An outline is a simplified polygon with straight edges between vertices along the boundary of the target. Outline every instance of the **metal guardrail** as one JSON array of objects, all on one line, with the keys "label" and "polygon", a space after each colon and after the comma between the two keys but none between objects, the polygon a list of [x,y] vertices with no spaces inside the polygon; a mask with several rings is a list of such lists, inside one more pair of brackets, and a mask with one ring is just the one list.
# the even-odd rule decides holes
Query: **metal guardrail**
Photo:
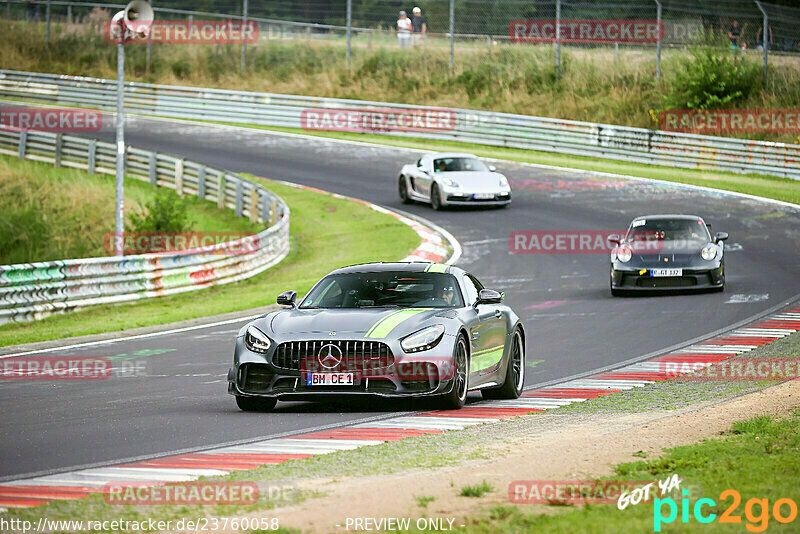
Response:
[{"label": "metal guardrail", "polygon": [[[129,147],[126,153],[126,176],[148,182],[152,185],[174,189],[181,195],[194,195],[234,210],[237,216],[244,216],[270,226],[258,234],[233,241],[187,251],[145,254],[120,257],[97,257],[0,266],[0,324],[36,320],[54,313],[65,312],[96,304],[115,303],[186,292],[234,282],[251,277],[280,262],[289,252],[290,209],[281,198],[259,185],[224,171],[179,158]],[[26,159],[111,175],[115,174],[116,146],[111,143],[60,134],[0,130],[0,153]]]},{"label": "metal guardrail", "polygon": [[[452,128],[384,131],[379,129],[368,133],[462,142],[545,151],[684,168],[765,174],[800,179],[800,145],[708,136],[531,116],[462,109],[445,110],[452,118]],[[444,111],[439,108],[388,103],[137,83],[126,83],[126,110],[144,115],[298,128],[304,128],[301,118],[304,110],[359,110],[370,113],[395,113],[401,111]],[[0,97],[16,98],[67,106],[82,106],[110,110],[115,108],[116,81],[82,77],[0,70]]]}]

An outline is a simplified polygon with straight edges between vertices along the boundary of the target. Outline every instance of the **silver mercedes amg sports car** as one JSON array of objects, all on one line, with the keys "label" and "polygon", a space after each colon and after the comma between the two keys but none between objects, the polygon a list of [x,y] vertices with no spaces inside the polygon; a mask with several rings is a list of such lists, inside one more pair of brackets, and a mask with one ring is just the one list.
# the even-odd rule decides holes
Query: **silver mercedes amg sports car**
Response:
[{"label": "silver mercedes amg sports car", "polygon": [[319,281],[298,305],[295,291],[287,291],[278,296],[277,303],[288,307],[265,315],[244,326],[237,335],[233,365],[228,374],[228,390],[242,410],[271,410],[278,400],[304,400],[334,396],[431,397],[444,407],[457,409],[463,406],[469,390],[480,390],[485,398],[517,398],[522,391],[525,368],[525,331],[519,318],[511,308],[502,303],[504,294],[483,287],[476,277],[459,268],[442,264],[416,262],[412,263],[371,263],[337,269]]},{"label": "silver mercedes amg sports car", "polygon": [[474,155],[458,153],[425,154],[414,164],[405,165],[400,172],[398,184],[399,196],[404,203],[415,201],[430,203],[436,211],[449,206],[473,206],[478,205],[503,207],[511,204],[511,190],[507,178],[498,172],[494,166],[488,166]]}]

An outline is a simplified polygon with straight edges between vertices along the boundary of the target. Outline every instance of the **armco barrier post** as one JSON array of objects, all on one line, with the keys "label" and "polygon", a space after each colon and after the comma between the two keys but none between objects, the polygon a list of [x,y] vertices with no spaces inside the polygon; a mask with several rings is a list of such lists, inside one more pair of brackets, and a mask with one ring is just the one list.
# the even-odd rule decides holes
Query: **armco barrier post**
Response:
[{"label": "armco barrier post", "polygon": [[265,223],[270,220],[270,216],[269,199],[268,195],[264,194],[266,195],[262,195],[261,217],[261,221]]},{"label": "armco barrier post", "polygon": [[258,221],[258,193],[255,187],[251,191],[250,197],[249,216],[250,221],[254,223]]},{"label": "armco barrier post", "polygon": [[151,186],[157,186],[157,154],[151,152],[149,156],[149,181]]},{"label": "armco barrier post", "polygon": [[55,140],[54,163],[54,168],[58,168],[61,166],[61,162],[63,145],[63,133],[57,133]]},{"label": "armco barrier post", "polygon": [[183,184],[184,162],[182,159],[177,159],[175,163],[175,190],[179,197],[183,197]]},{"label": "armco barrier post", "polygon": [[96,138],[89,141],[87,160],[87,172],[90,174],[95,174],[96,168],[96,162],[97,142]]},{"label": "armco barrier post", "polygon": [[218,207],[222,209],[226,206],[225,199],[226,181],[224,173],[219,173],[218,192]]},{"label": "armco barrier post", "polygon": [[19,144],[19,159],[23,160],[25,159],[27,139],[28,131],[24,131],[20,133]]},{"label": "armco barrier post", "polygon": [[206,188],[206,166],[201,166],[198,171],[198,198],[202,200],[205,198]]},{"label": "armco barrier post", "polygon": [[271,203],[270,210],[270,227],[275,225],[277,222],[278,216],[278,212],[277,214],[278,208],[277,202],[274,198]]},{"label": "armco barrier post", "polygon": [[236,217],[241,217],[243,208],[243,185],[241,180],[237,180],[236,184],[235,195],[235,213]]}]

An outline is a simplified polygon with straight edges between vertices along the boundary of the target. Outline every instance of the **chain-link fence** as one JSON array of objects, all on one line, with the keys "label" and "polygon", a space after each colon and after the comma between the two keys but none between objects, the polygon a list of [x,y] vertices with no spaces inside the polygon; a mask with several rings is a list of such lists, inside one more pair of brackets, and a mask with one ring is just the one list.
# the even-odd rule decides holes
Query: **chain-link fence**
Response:
[{"label": "chain-link fence", "polygon": [[[460,57],[480,55],[489,59],[506,48],[530,49],[551,55],[556,74],[563,60],[562,52],[613,55],[615,60],[651,61],[654,75],[661,76],[663,56],[681,52],[699,41],[729,48],[731,52],[763,57],[764,67],[777,56],[795,56],[800,54],[800,7],[749,0],[607,0],[598,2],[587,0],[284,0],[265,2],[242,0],[198,0],[191,2],[172,0],[151,0],[157,19],[249,19],[259,25],[259,42],[316,40],[343,47],[342,54],[349,58],[354,49],[370,55],[381,47],[422,47],[448,55],[451,70],[457,66]],[[48,26],[44,37],[49,39],[51,23],[87,23],[125,7],[122,3],[102,3],[86,0],[5,0],[4,14],[7,18],[37,21]]]}]

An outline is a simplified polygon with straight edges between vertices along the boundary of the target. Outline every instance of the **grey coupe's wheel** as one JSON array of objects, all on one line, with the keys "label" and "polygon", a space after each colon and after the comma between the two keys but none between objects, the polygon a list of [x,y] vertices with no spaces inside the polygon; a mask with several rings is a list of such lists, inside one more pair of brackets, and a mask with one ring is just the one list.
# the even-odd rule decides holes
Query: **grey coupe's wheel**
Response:
[{"label": "grey coupe's wheel", "polygon": [[486,399],[516,399],[521,395],[524,384],[525,363],[524,346],[522,339],[522,335],[519,330],[515,330],[512,341],[504,383],[501,387],[482,390],[482,396]]},{"label": "grey coupe's wheel", "polygon": [[243,411],[271,411],[277,405],[277,399],[273,398],[260,398],[252,397],[236,396],[236,402],[238,407]]},{"label": "grey coupe's wheel", "polygon": [[408,185],[406,180],[404,176],[399,176],[398,191],[401,200],[403,204],[409,204],[411,201],[408,191]]},{"label": "grey coupe's wheel", "polygon": [[466,341],[463,335],[459,335],[456,344],[454,356],[454,367],[453,386],[450,392],[442,397],[442,404],[444,409],[459,409],[463,407],[465,403],[467,395],[469,378],[468,365],[468,353]]},{"label": "grey coupe's wheel", "polygon": [[441,210],[443,207],[441,203],[441,199],[438,187],[439,185],[433,184],[431,191],[431,204],[434,210]]}]

